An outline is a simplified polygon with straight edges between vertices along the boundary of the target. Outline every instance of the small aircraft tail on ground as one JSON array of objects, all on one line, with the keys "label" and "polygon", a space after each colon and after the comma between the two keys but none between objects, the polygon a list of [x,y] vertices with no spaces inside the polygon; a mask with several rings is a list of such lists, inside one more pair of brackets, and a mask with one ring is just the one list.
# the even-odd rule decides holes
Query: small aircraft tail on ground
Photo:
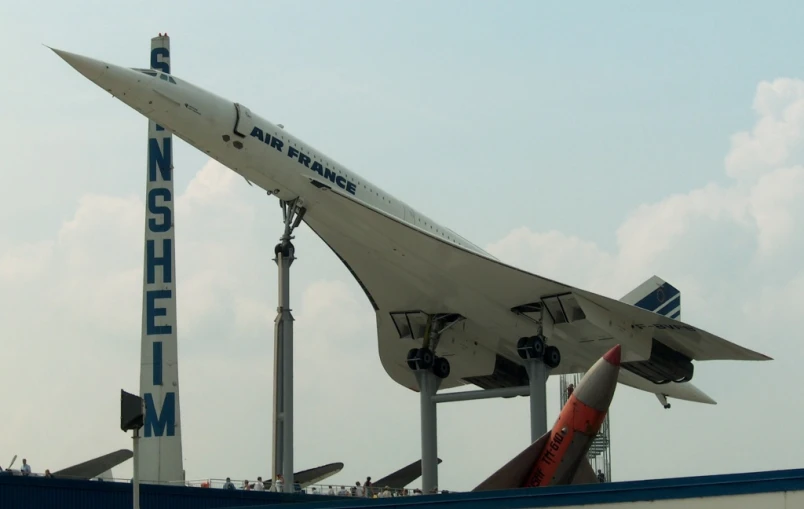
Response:
[{"label": "small aircraft tail on ground", "polygon": [[312,484],[316,484],[325,479],[339,472],[343,469],[344,465],[342,462],[328,464],[294,473],[294,482],[304,488]]},{"label": "small aircraft tail on ground", "polygon": [[57,471],[52,473],[54,477],[78,479],[90,479],[98,477],[127,460],[133,457],[133,453],[131,450],[121,449]]},{"label": "small aircraft tail on ground", "polygon": [[[421,460],[417,460],[406,466],[384,477],[373,482],[373,486],[382,487],[388,486],[391,489],[402,489],[404,488],[422,475],[422,465]],[[437,461],[439,465],[442,461],[439,457]]]}]

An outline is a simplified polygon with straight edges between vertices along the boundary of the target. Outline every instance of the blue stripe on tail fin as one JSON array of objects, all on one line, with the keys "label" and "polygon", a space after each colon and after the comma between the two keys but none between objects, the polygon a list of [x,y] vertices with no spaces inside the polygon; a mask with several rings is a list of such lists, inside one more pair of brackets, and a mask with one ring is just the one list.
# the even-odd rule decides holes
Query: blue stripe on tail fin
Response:
[{"label": "blue stripe on tail fin", "polygon": [[621,299],[621,301],[673,319],[679,319],[681,312],[681,295],[679,290],[670,284],[660,278],[653,276],[633,290],[627,295]]}]

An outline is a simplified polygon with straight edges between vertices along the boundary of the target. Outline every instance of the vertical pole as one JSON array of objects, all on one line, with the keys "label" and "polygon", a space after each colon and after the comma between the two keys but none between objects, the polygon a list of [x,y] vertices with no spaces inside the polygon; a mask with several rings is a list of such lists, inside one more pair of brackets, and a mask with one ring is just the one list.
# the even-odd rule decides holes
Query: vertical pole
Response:
[{"label": "vertical pole", "polygon": [[432,373],[426,370],[416,370],[416,376],[418,381],[420,392],[421,443],[422,487],[423,494],[427,494],[438,485],[437,427],[437,405],[432,398],[436,394],[440,380]]},{"label": "vertical pole", "polygon": [[133,432],[133,477],[132,481],[133,487],[133,509],[140,509],[140,504],[139,498],[140,493],[139,456],[139,429],[135,429]]},{"label": "vertical pole", "polygon": [[283,383],[282,363],[283,357],[283,350],[282,346],[283,338],[283,328],[281,306],[281,302],[277,310],[277,316],[275,320],[274,339],[275,343],[274,347],[274,384],[273,393],[274,397],[273,406],[273,421],[272,467],[272,481],[271,490],[276,492],[277,480],[278,476],[282,474],[283,456],[283,446],[284,442],[283,433]]},{"label": "vertical pole", "polygon": [[539,438],[547,432],[546,388],[547,372],[547,367],[540,359],[528,359],[526,362],[526,368],[529,378],[530,397],[529,395],[530,409],[531,439],[531,444]]},{"label": "vertical pole", "polygon": [[279,291],[282,320],[282,417],[283,443],[282,468],[284,480],[284,492],[293,492],[294,487],[293,420],[293,321],[290,306],[290,267],[294,259],[294,249],[288,240],[285,248],[277,255],[280,275]]},{"label": "vertical pole", "polygon": [[279,202],[283,212],[284,231],[279,243],[275,248],[276,261],[278,269],[278,304],[275,325],[274,376],[274,424],[273,447],[273,490],[276,486],[277,477],[281,471],[284,482],[282,491],[294,493],[293,414],[293,318],[290,307],[290,268],[295,258],[295,248],[291,242],[293,230],[299,225],[305,212],[304,208],[297,207],[299,201]]}]

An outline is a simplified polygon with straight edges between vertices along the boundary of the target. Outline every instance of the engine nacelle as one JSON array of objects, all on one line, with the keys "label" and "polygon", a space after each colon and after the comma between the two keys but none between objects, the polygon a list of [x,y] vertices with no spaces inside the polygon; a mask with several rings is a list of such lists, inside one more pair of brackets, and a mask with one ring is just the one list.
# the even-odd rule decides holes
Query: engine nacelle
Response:
[{"label": "engine nacelle", "polygon": [[694,366],[691,359],[683,354],[652,338],[650,358],[646,361],[636,361],[621,363],[623,368],[657,384],[664,384],[672,382],[681,383],[689,381],[693,378]]}]

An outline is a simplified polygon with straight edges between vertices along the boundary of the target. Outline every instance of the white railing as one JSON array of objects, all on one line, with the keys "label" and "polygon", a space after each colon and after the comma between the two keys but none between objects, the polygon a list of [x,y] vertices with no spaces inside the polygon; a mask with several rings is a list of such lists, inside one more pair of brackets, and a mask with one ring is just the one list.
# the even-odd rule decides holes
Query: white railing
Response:
[{"label": "white railing", "polygon": [[[375,498],[381,495],[394,497],[399,496],[413,496],[422,494],[421,490],[417,489],[391,489],[385,490],[385,487],[372,486],[368,489],[362,486],[359,487],[335,484],[315,484],[301,488],[297,486],[296,492],[313,495],[358,496]],[[198,487],[222,489],[226,483],[226,479],[212,479],[208,479],[187,481],[185,485]],[[246,480],[230,480],[235,490],[253,490],[256,481],[248,480],[248,487],[246,487]],[[264,481],[265,491],[270,491],[271,481]]]},{"label": "white railing", "polygon": [[[423,495],[422,491],[418,489],[385,489],[385,487],[373,486],[369,488],[334,484],[314,484],[302,488],[297,484],[296,493],[300,493],[312,495],[328,495],[333,496],[378,498]],[[144,484],[155,484],[173,486],[181,486],[218,489],[223,489],[226,484],[226,479],[208,478],[183,481],[156,482],[140,481]],[[230,479],[234,490],[243,491],[254,491],[256,480],[240,480]],[[131,483],[133,479],[117,478],[100,479],[96,478],[91,481],[103,482]],[[8,470],[3,473],[19,476],[23,474],[18,470]],[[269,478],[264,484],[264,491],[270,491],[271,481]],[[35,473],[31,472],[30,477],[45,477],[45,473]],[[446,489],[436,493],[447,493]],[[63,479],[68,478],[64,476],[58,476]]]}]

